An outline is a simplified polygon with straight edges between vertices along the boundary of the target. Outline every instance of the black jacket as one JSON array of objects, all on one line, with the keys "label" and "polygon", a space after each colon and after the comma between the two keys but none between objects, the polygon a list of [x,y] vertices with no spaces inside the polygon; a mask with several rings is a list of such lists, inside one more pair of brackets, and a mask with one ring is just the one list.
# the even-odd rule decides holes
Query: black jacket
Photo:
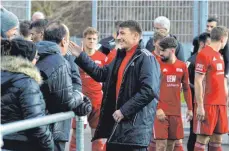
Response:
[{"label": "black jacket", "polygon": [[192,98],[192,102],[194,103],[195,94],[194,91],[194,87],[195,73],[195,65],[197,53],[193,54],[187,61],[186,64],[188,68],[189,76],[190,85],[191,91],[193,97]]},{"label": "black jacket", "polygon": [[[155,110],[153,107],[156,103],[156,99],[159,95],[160,83],[160,67],[154,56],[150,52],[145,49],[138,47],[134,55],[128,64],[124,72],[123,79],[121,86],[119,95],[116,102],[116,86],[118,70],[121,63],[126,53],[124,50],[118,50],[117,55],[114,61],[107,66],[101,67],[97,66],[86,54],[87,53],[82,52],[79,57],[75,60],[77,64],[93,78],[99,82],[106,82],[106,86],[103,97],[99,122],[94,136],[93,140],[100,138],[108,138],[108,143],[148,147],[152,133],[153,120],[155,114]],[[120,109],[124,116],[124,118],[119,124],[115,123],[112,114],[118,109]]]},{"label": "black jacket", "polygon": [[[184,50],[181,43],[178,41],[178,44],[175,54],[177,58],[178,59],[184,62],[185,61],[184,54]],[[147,43],[146,45],[146,49],[150,51],[151,52],[155,50],[154,44],[152,43],[154,43],[153,38],[150,38]],[[176,38],[174,39],[177,39],[176,36],[172,35],[169,36]]]},{"label": "black jacket", "polygon": [[[19,57],[3,56],[1,59],[1,124],[9,123],[22,120],[36,118],[45,116],[45,104],[39,85],[42,82],[41,77],[39,72],[34,66],[31,62],[25,60]],[[29,151],[33,150],[40,151],[53,151],[54,147],[53,139],[50,131],[49,130],[49,126],[41,126],[36,128],[7,135],[3,137],[4,142],[4,146],[3,148],[11,150],[18,150]]]},{"label": "black jacket", "polygon": [[74,63],[75,57],[71,55],[67,54],[63,57],[69,62],[71,69],[71,75],[73,88],[74,90],[78,90],[78,91],[82,92],[82,83],[78,67],[75,63],[75,61]]},{"label": "black jacket", "polygon": [[[67,60],[60,54],[60,50],[59,46],[55,43],[47,41],[42,41],[37,43],[38,54],[40,58],[37,64],[43,78],[44,82],[41,87],[41,92],[42,90],[47,105],[47,109],[50,114],[61,112],[70,111],[74,111],[79,105],[83,103],[83,101],[79,93],[75,93],[73,89],[72,81],[71,76],[71,69],[69,64]],[[51,129],[55,141],[68,141],[69,138],[71,119],[56,123],[51,125]]]}]

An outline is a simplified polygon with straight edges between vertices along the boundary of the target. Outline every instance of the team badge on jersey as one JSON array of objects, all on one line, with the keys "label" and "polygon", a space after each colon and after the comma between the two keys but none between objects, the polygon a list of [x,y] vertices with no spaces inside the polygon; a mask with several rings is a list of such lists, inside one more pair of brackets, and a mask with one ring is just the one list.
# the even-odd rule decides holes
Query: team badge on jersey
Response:
[{"label": "team badge on jersey", "polygon": [[223,66],[222,63],[217,63],[217,71],[219,71],[223,70]]}]

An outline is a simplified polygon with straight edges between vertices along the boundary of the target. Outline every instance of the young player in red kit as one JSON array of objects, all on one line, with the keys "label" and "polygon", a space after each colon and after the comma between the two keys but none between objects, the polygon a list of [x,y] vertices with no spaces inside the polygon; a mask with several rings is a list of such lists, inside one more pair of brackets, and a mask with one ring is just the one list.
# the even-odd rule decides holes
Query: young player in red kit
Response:
[{"label": "young player in red kit", "polygon": [[[98,123],[100,111],[100,108],[103,94],[102,89],[102,83],[98,83],[87,74],[81,68],[80,70],[80,74],[82,82],[82,90],[83,94],[90,98],[92,105],[93,108],[91,113],[89,114],[88,119],[89,124],[91,128],[91,132],[92,136],[93,137],[95,129]],[[87,54],[96,64],[100,66],[104,66],[106,63],[106,57],[102,52],[98,51],[95,49],[97,44],[98,36],[98,31],[91,27],[89,27],[84,31],[83,36],[83,48],[84,50]],[[93,143],[92,144],[92,151],[102,151],[105,143],[102,139],[91,142]],[[70,151],[76,150],[76,146],[75,142],[76,142],[75,136],[75,132],[73,132],[73,135],[71,140]],[[76,121],[74,119],[73,122],[73,129],[76,128],[76,124],[75,126]]]},{"label": "young player in red kit", "polygon": [[211,39],[211,43],[199,52],[196,59],[195,72],[195,95],[196,101],[194,113],[194,131],[197,135],[197,139],[195,145],[194,151],[205,151],[205,145],[209,143],[209,151],[222,151],[221,142],[222,144],[222,135],[228,132],[227,106],[226,104],[227,92],[227,81],[224,74],[224,63],[223,58],[219,52],[220,49],[223,49],[226,44],[228,37],[228,30],[224,27],[216,27],[212,29],[210,35]]},{"label": "young player in red kit", "polygon": [[[160,64],[162,76],[161,81],[160,94],[158,106],[154,124],[154,137],[156,141],[156,151],[173,151],[174,149],[175,143],[181,143],[177,140],[183,139],[184,135],[183,131],[183,126],[181,112],[181,104],[180,95],[181,85],[182,83],[185,99],[188,107],[187,116],[188,121],[191,120],[193,115],[192,110],[191,93],[189,85],[189,79],[188,70],[185,63],[177,59],[175,55],[175,51],[177,46],[177,40],[172,37],[166,37],[161,40],[159,44],[160,48],[160,55],[161,59]],[[181,145],[183,144],[178,144]]]}]

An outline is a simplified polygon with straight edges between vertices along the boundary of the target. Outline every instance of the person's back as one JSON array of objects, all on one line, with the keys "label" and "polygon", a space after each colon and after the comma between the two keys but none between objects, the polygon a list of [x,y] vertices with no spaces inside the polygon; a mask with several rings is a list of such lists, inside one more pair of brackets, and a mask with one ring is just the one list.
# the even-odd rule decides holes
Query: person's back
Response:
[{"label": "person's back", "polygon": [[[52,22],[48,24],[44,32],[44,40],[48,41],[41,41],[36,43],[38,50],[38,54],[40,58],[37,64],[43,78],[44,82],[41,88],[42,93],[43,91],[44,96],[47,106],[47,111],[51,114],[60,112],[71,111],[75,111],[76,115],[83,116],[88,114],[91,110],[91,104],[89,100],[80,92],[74,89],[73,90],[73,86],[71,76],[71,68],[69,62],[63,57],[66,53],[68,48],[69,38],[67,31],[64,26],[64,25],[59,22]],[[70,130],[71,121],[70,119],[64,121],[58,122],[51,125],[51,130],[53,134],[54,138],[55,146],[55,150],[59,150],[63,151],[65,147],[65,143],[68,142]]]},{"label": "person's back", "polygon": [[[1,122],[2,124],[14,122],[22,120],[36,118],[45,116],[45,103],[39,86],[42,82],[42,79],[38,70],[31,62],[21,57],[11,56],[2,56],[1,59]],[[53,138],[48,125],[37,127],[36,128],[7,135],[3,137],[4,143],[3,149],[28,151],[31,150],[38,151],[42,150],[47,151],[52,151],[54,148]],[[17,49],[16,51],[21,51]]]}]

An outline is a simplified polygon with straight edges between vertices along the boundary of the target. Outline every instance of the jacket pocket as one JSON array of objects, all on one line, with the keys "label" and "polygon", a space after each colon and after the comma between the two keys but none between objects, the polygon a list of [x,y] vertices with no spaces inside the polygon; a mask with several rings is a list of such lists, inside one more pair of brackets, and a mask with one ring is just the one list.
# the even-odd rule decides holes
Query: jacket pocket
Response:
[{"label": "jacket pocket", "polygon": [[134,126],[135,125],[138,114],[138,113],[134,116],[132,124]]}]

